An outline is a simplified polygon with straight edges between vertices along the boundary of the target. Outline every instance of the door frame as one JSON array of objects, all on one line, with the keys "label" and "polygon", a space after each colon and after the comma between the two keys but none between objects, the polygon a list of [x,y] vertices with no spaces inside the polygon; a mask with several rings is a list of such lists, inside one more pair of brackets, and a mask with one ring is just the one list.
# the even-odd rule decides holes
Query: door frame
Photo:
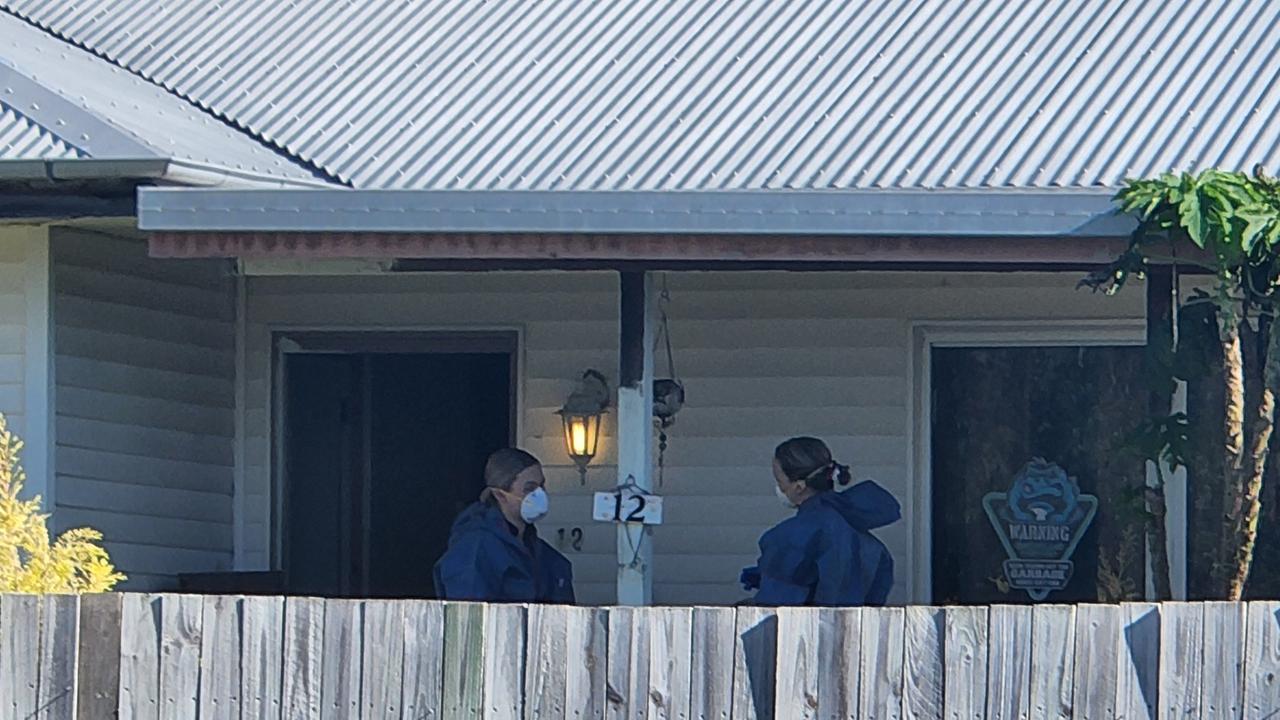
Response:
[{"label": "door frame", "polygon": [[[286,508],[289,489],[286,466],[288,436],[286,428],[286,356],[305,354],[353,354],[376,353],[437,354],[504,353],[510,356],[509,379],[510,403],[509,442],[514,446],[523,435],[524,386],[524,328],[519,326],[438,327],[392,328],[350,328],[326,326],[271,327],[270,448],[271,478],[270,486],[271,566],[274,570],[285,571],[287,524]],[[366,512],[369,501],[369,483],[365,482],[363,489]],[[362,546],[367,554],[367,537]]]},{"label": "door frame", "polygon": [[[910,323],[911,351],[909,355],[908,382],[911,401],[908,408],[908,454],[911,529],[909,533],[910,555],[913,568],[911,595],[914,602],[927,604],[932,602],[932,407],[932,369],[931,356],[933,348],[1024,347],[1146,346],[1146,324],[1143,318],[1118,318],[1114,319],[1064,319],[1024,321],[914,321]],[[1185,559],[1185,543],[1171,536],[1170,561],[1176,567],[1180,557]],[[1169,502],[1169,518],[1176,521],[1174,502]]]}]

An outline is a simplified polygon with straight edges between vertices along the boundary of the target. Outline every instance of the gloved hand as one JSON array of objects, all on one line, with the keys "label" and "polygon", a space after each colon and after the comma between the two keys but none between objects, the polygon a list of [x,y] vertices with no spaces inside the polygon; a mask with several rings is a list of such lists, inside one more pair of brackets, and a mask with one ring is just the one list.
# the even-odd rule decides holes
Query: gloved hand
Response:
[{"label": "gloved hand", "polygon": [[758,567],[753,566],[742,569],[739,580],[745,590],[751,591],[759,588],[761,579]]}]

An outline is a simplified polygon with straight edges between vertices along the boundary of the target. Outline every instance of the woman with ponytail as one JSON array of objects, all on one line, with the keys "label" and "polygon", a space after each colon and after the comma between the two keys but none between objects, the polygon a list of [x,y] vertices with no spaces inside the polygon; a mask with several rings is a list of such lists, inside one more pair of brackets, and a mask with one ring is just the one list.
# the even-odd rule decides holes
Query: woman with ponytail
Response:
[{"label": "woman with ponytail", "polygon": [[816,606],[884,605],[892,584],[893,564],[887,548],[870,531],[901,519],[900,505],[890,493],[870,480],[849,487],[851,476],[849,467],[836,462],[826,444],[815,437],[797,437],[780,444],[774,452],[773,471],[778,499],[797,513],[766,532],[759,541],[760,557],[757,566],[745,569],[740,577],[746,590],[755,590],[755,604],[774,606],[807,605]]}]

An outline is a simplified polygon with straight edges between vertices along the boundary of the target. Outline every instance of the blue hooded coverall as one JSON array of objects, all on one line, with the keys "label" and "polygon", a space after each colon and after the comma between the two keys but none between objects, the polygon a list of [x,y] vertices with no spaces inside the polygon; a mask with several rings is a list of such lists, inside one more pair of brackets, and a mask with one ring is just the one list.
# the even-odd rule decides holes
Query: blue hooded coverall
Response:
[{"label": "blue hooded coverall", "polygon": [[887,548],[868,531],[894,523],[902,517],[899,504],[891,494],[872,481],[864,481],[842,492],[827,491],[806,500],[793,516],[767,531],[759,540],[760,556],[757,567],[744,569],[743,579],[748,588],[758,587],[754,600],[756,604],[768,606],[839,606],[884,605],[892,584],[893,562]]},{"label": "blue hooded coverall", "polygon": [[523,538],[519,538],[498,507],[478,501],[462,512],[452,527],[448,548],[434,568],[435,592],[440,599],[491,602],[520,602],[574,604],[571,562],[539,537],[532,525],[527,526]]}]

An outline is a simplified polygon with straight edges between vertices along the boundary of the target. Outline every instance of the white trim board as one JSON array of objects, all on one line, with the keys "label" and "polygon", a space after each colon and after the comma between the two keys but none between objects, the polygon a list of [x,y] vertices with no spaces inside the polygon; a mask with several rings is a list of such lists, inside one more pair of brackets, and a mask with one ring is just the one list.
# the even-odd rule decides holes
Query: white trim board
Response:
[{"label": "white trim board", "polygon": [[913,335],[923,335],[932,347],[1032,347],[1134,345],[1145,345],[1145,323],[1144,319],[1122,320],[1111,319],[1099,320],[1083,320],[989,321],[953,321],[912,323]]},{"label": "white trim board", "polygon": [[[911,527],[909,538],[910,555],[913,569],[911,595],[916,603],[932,602],[932,533],[931,398],[932,394],[931,351],[933,347],[1065,347],[1088,346],[1144,346],[1146,341],[1144,319],[1124,320],[1083,320],[914,322],[910,324],[911,353],[908,379],[910,390],[908,445],[911,495],[908,510]],[[1176,567],[1185,560],[1185,536],[1180,542],[1171,534],[1170,563]],[[1171,502],[1170,519],[1179,515]]]},{"label": "white trim board", "polygon": [[247,371],[248,337],[247,302],[247,281],[243,272],[237,267],[235,278],[234,300],[235,306],[235,337],[234,432],[235,436],[233,490],[233,567],[239,569],[247,567],[245,552],[247,545],[246,517],[248,512],[246,470],[247,421],[246,414],[247,391],[245,380]]}]

